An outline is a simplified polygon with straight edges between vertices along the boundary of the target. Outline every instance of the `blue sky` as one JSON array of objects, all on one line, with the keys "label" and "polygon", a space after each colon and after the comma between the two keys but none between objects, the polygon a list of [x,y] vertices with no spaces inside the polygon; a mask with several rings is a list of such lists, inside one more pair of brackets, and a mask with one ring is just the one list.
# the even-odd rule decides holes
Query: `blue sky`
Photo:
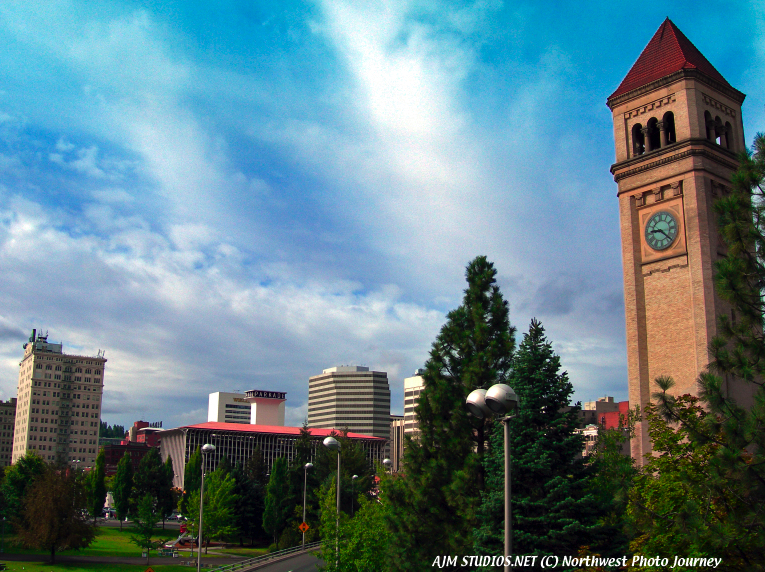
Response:
[{"label": "blue sky", "polygon": [[668,15],[732,85],[747,94],[743,112],[747,145],[765,126],[765,10],[761,2],[598,2],[353,2],[5,2],[0,5],[0,379],[0,398],[15,396],[21,346],[34,327],[63,342],[67,353],[107,353],[104,420],[126,424],[141,418],[170,426],[206,420],[207,393],[260,388],[288,392],[287,423],[299,424],[306,415],[307,378],[332,365],[355,364],[389,372],[394,414],[403,411],[403,379],[423,364],[448,311],[460,304],[467,261],[482,253],[495,263],[513,322],[522,334],[533,316],[542,320],[581,401],[607,394],[626,400],[626,358],[616,186],[608,170],[614,158],[611,116],[605,102]]}]

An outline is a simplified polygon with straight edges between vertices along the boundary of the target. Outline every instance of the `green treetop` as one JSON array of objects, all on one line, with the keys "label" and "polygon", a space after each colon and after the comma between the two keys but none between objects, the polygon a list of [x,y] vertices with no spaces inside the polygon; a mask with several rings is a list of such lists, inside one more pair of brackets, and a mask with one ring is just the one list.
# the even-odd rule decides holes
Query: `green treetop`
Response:
[{"label": "green treetop", "polygon": [[112,485],[112,489],[117,517],[120,521],[120,528],[122,528],[122,523],[131,510],[131,501],[133,497],[133,467],[130,453],[126,451],[117,466],[117,470]]},{"label": "green treetop", "polygon": [[[510,422],[512,466],[513,554],[576,554],[580,546],[604,540],[597,522],[597,501],[587,487],[588,470],[582,457],[583,437],[575,431],[578,421],[577,408],[569,407],[573,389],[566,373],[560,371],[560,358],[555,354],[540,322],[533,320],[515,356],[513,373],[509,383],[520,399],[519,409]],[[476,531],[476,548],[479,553],[499,555],[503,554],[504,508],[504,429],[498,422],[492,429],[489,451],[484,459],[487,475],[487,488],[480,511],[480,525]]]},{"label": "green treetop", "polygon": [[423,375],[424,387],[415,410],[420,432],[417,441],[407,442],[404,460],[405,479],[396,479],[391,484],[389,522],[393,533],[391,566],[398,570],[429,569],[436,556],[446,554],[460,556],[472,553],[472,531],[476,523],[475,509],[479,505],[483,486],[483,470],[480,460],[485,445],[485,431],[494,422],[490,419],[480,421],[468,416],[464,400],[471,391],[498,383],[507,383],[511,369],[515,330],[510,324],[508,307],[496,283],[496,269],[483,255],[468,264],[466,271],[467,286],[461,306],[447,314],[447,321],[433,344]]}]

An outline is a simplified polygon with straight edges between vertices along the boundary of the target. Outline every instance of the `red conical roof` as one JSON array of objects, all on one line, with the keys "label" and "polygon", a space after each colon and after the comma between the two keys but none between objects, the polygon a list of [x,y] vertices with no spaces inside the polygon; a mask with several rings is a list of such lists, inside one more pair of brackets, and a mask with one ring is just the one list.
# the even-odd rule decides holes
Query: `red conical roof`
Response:
[{"label": "red conical roof", "polygon": [[678,29],[668,17],[661,25],[617,89],[608,99],[620,95],[683,69],[696,69],[711,78],[729,87],[731,86],[723,77],[679,29]]}]

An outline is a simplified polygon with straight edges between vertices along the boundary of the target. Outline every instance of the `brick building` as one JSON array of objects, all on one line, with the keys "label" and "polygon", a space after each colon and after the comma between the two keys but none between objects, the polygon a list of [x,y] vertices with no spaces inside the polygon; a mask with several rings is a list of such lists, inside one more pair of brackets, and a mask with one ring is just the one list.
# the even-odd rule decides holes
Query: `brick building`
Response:
[{"label": "brick building", "polygon": [[[737,164],[736,154],[745,148],[741,108],[745,95],[730,84],[668,18],[659,28],[619,86],[607,100],[613,118],[616,159],[610,170],[618,187],[624,281],[629,387],[629,403],[644,408],[657,388],[655,378],[670,375],[676,383],[675,394],[698,394],[697,377],[712,360],[708,348],[716,330],[717,315],[729,312],[714,290],[714,263],[725,249],[718,233],[712,205],[717,197],[725,193]],[[631,443],[633,457],[640,462],[651,449],[646,423],[637,423],[637,436]],[[742,386],[728,388],[740,404],[751,403],[751,396]]]}]

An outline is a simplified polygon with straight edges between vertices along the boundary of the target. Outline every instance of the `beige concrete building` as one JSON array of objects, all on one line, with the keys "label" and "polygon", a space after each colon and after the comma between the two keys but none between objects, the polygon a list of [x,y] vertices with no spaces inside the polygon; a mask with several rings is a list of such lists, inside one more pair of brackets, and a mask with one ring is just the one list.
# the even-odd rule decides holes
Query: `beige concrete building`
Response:
[{"label": "beige concrete building", "polygon": [[389,439],[390,435],[390,391],[386,372],[369,371],[369,367],[355,366],[341,366],[325,369],[322,374],[309,378],[308,423],[310,428],[336,429],[340,431],[346,428],[353,432]]},{"label": "beige concrete building", "polygon": [[[713,209],[714,200],[725,193],[737,164],[736,154],[745,148],[741,108],[745,95],[731,86],[668,18],[659,28],[616,91],[606,101],[613,115],[616,160],[610,169],[618,186],[624,280],[630,405],[644,408],[657,388],[655,378],[669,375],[676,381],[675,394],[698,394],[698,375],[711,362],[710,343],[716,331],[717,315],[730,312],[717,296],[714,286],[714,263],[725,250],[720,239]],[[633,457],[640,461],[652,450],[645,423],[641,423],[631,444]],[[743,404],[750,400],[741,387],[728,389]]]},{"label": "beige concrete building", "polygon": [[0,466],[9,466],[12,460],[13,438],[15,426],[16,406],[17,402],[17,398],[11,398],[6,402],[0,401]]},{"label": "beige concrete building", "polygon": [[424,387],[424,381],[421,375],[424,370],[418,369],[415,373],[415,375],[404,380],[404,434],[413,438],[417,436],[418,432],[418,426],[414,411],[420,394]]},{"label": "beige concrete building", "polygon": [[62,344],[48,343],[47,335],[37,334],[34,329],[28,342],[24,346],[24,355],[20,363],[15,424],[12,452],[12,463],[25,454],[29,450],[35,450],[46,461],[63,463],[77,461],[84,467],[92,466],[97,455],[104,376],[106,359],[100,353],[97,357],[63,354]]},{"label": "beige concrete building", "polygon": [[250,415],[251,407],[244,394],[225,392],[209,393],[208,400],[208,422],[222,422],[231,423],[250,424]]},{"label": "beige concrete building", "polygon": [[399,472],[404,452],[404,416],[390,415],[390,435],[389,458],[392,463],[392,472]]}]

